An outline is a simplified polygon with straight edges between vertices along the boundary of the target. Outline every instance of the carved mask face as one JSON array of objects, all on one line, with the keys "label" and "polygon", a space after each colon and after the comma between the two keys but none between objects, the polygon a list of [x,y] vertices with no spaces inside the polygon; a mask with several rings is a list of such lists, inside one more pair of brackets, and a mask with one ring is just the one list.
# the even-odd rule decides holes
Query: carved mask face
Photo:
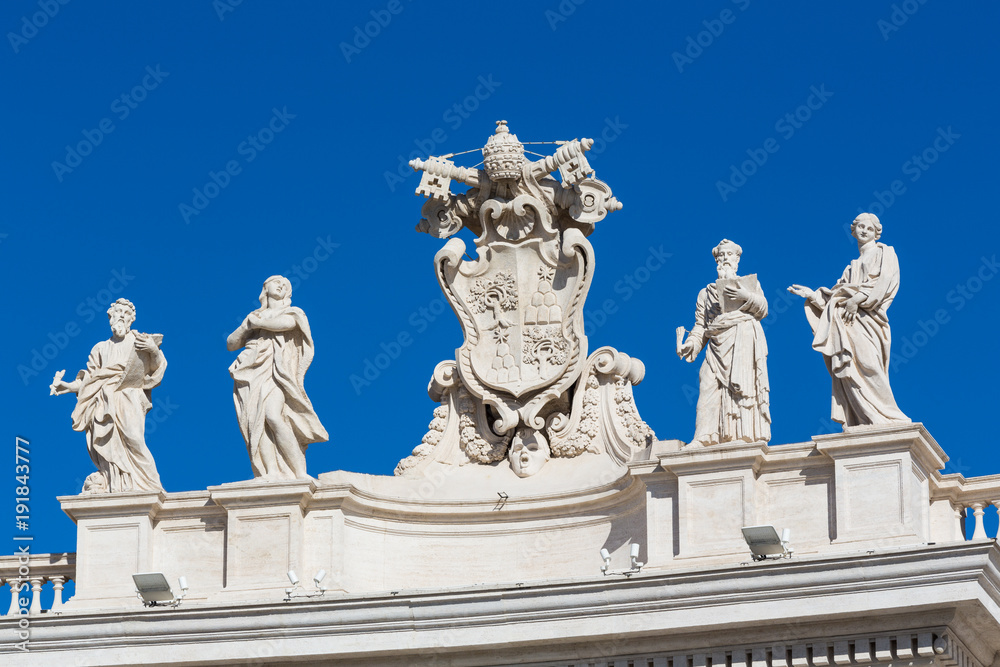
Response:
[{"label": "carved mask face", "polygon": [[119,338],[125,335],[130,329],[130,325],[135,320],[131,310],[125,306],[116,303],[111,309],[109,316],[109,321],[111,329],[114,335]]},{"label": "carved mask face", "polygon": [[536,474],[550,458],[550,451],[547,441],[543,435],[537,431],[530,429],[519,429],[512,440],[508,456],[511,468],[516,475],[523,478]]}]

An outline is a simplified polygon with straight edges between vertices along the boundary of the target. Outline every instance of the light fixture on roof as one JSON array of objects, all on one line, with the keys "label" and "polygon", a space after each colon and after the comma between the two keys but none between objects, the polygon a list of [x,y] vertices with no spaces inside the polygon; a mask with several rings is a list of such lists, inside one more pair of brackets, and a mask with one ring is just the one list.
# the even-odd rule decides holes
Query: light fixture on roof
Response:
[{"label": "light fixture on roof", "polygon": [[790,545],[790,528],[785,528],[780,536],[775,528],[770,525],[742,527],[743,536],[752,553],[752,560],[761,561],[771,558],[778,559],[792,556],[794,550]]},{"label": "light fixture on roof", "polygon": [[294,570],[289,570],[287,574],[289,580],[293,586],[285,589],[285,601],[289,601],[294,598],[307,598],[316,597],[324,595],[327,589],[322,583],[327,574],[325,569],[320,569],[313,578],[313,581],[316,589],[314,592],[298,591],[300,581]]},{"label": "light fixture on roof", "polygon": [[174,595],[164,574],[158,572],[154,573],[138,573],[132,575],[136,588],[137,597],[141,600],[146,607],[161,606],[178,606],[187,593],[188,585],[185,577],[179,577],[178,582],[181,593],[178,597]]},{"label": "light fixture on roof", "polygon": [[603,562],[601,570],[604,575],[622,575],[629,578],[632,574],[638,573],[645,564],[638,561],[640,547],[640,543],[632,543],[630,549],[630,569],[618,571],[610,571],[611,556],[607,548],[603,548],[599,551]]}]

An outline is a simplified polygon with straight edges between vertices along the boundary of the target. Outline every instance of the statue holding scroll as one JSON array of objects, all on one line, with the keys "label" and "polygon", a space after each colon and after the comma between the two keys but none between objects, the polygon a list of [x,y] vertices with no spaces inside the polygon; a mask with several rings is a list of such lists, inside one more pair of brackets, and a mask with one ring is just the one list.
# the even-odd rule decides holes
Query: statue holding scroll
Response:
[{"label": "statue holding scroll", "polygon": [[717,264],[718,280],[708,285],[698,294],[694,325],[685,342],[683,326],[677,329],[677,355],[692,363],[704,347],[705,357],[699,375],[700,386],[696,420],[696,431],[692,442],[709,445],[734,441],[767,442],[770,438],[769,386],[766,362],[767,346],[760,320],[767,316],[767,302],[755,274],[739,277],[737,272],[742,250],[739,245],[724,238],[712,251]]}]

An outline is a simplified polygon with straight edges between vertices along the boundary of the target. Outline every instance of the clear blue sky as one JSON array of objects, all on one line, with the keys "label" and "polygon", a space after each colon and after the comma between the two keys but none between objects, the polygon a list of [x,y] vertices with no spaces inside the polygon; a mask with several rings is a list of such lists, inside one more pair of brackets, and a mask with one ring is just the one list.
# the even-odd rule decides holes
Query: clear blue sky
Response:
[{"label": "clear blue sky", "polygon": [[[413,195],[420,177],[399,165],[414,156],[480,148],[500,118],[525,142],[598,137],[590,162],[626,207],[608,216],[592,236],[598,266],[587,307],[591,350],[609,344],[646,362],[647,378],[635,391],[639,410],[661,438],[691,438],[698,367],[675,357],[673,330],[692,324],[696,294],[716,276],[710,250],[724,236],[743,244],[742,272],[757,273],[768,298],[773,444],[800,442],[829,431],[830,381],[797,299],[782,297],[789,283],[830,286],[857,250],[843,226],[873,202],[901,262],[902,286],[891,310],[895,394],[904,413],[925,424],[953,459],[949,469],[970,476],[1000,472],[1000,453],[989,425],[996,410],[1000,231],[996,227],[997,91],[995,36],[1000,8],[992,3],[916,2],[767,3],[751,0],[636,5],[556,0],[494,4],[259,2],[99,3],[11,0],[1,10],[4,165],[0,265],[10,297],[2,333],[5,447],[18,435],[31,441],[31,522],[36,551],[75,550],[75,526],[60,510],[55,496],[77,493],[92,466],[83,435],[70,429],[71,396],[48,397],[53,371],[83,368],[91,346],[110,335],[104,311],[120,295],[137,304],[137,330],[163,334],[169,369],[153,396],[160,412],[148,421],[148,439],[167,491],[195,490],[252,476],[235,416],[225,337],[256,304],[262,281],[276,272],[297,279],[292,300],[309,316],[317,350],[305,386],[332,439],[307,451],[310,474],[339,469],[386,475],[421,440],[434,407],[424,391],[433,368],[462,344],[459,324],[442,306],[431,259],[443,242],[414,231],[423,199]],[[13,534],[13,461],[0,470],[0,496],[9,499],[2,540]],[[353,382],[387,347],[393,354],[367,385]],[[643,272],[651,250],[672,255],[658,271]],[[601,319],[601,305],[610,299],[614,312]],[[413,343],[395,351],[400,333]]]}]

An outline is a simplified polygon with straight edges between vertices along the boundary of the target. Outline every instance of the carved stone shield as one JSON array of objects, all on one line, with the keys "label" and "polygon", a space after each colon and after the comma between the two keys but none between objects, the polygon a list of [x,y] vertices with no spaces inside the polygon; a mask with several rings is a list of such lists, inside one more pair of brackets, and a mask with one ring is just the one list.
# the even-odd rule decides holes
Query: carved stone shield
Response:
[{"label": "carved stone shield", "polygon": [[557,397],[577,379],[587,352],[581,311],[593,272],[593,252],[581,232],[571,228],[559,235],[544,204],[531,195],[521,195],[509,201],[494,198],[485,202],[479,212],[483,232],[476,242],[479,258],[472,261],[460,259],[466,247],[459,239],[451,239],[436,257],[440,284],[461,322],[466,341],[457,351],[459,372],[468,389],[498,410],[501,416],[497,431],[505,432],[521,421],[538,428],[537,415],[547,402]]}]

